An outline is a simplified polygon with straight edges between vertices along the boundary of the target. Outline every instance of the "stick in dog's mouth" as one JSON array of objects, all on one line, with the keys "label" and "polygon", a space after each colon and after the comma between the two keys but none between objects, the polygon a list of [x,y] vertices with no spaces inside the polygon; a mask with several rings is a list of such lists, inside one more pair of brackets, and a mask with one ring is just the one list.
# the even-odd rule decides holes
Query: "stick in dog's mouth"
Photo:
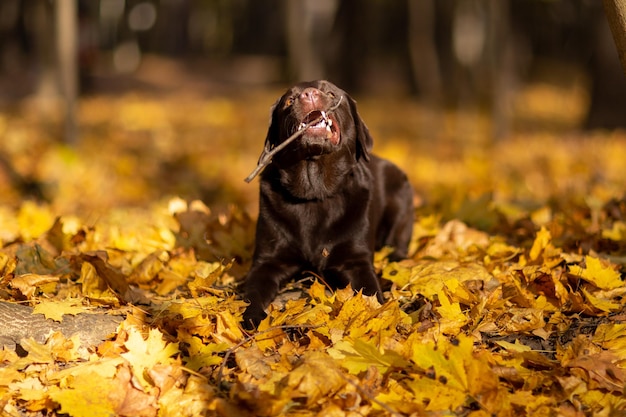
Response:
[{"label": "stick in dog's mouth", "polygon": [[[308,120],[312,119],[315,114],[322,114],[313,120],[319,120],[313,127],[326,127],[329,131],[332,126],[332,120],[327,115],[325,111],[315,110],[306,115],[304,120]],[[303,121],[299,126],[297,130],[302,130],[306,127],[307,123]]]},{"label": "stick in dog's mouth", "polygon": [[252,181],[260,172],[264,168],[272,162],[272,158],[289,144],[303,134],[309,127],[314,126],[323,121],[326,123],[327,129],[330,129],[332,125],[332,121],[327,115],[337,109],[343,100],[343,96],[340,96],[337,102],[326,111],[320,111],[320,116],[319,116],[307,123],[302,122],[298,128],[298,130],[288,138],[280,144],[273,148],[268,152],[263,152],[256,167],[244,181],[248,183]]}]

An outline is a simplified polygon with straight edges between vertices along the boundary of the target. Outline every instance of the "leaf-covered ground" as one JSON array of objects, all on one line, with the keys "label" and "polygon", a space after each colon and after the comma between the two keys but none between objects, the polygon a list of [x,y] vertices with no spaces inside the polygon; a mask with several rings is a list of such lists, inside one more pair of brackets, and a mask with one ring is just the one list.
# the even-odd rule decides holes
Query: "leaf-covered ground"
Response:
[{"label": "leaf-covered ground", "polygon": [[[236,290],[250,262],[258,184],[242,182],[255,165],[265,133],[269,106],[280,91],[261,91],[209,97],[180,94],[162,97],[143,94],[84,98],[80,107],[82,142],[73,149],[53,142],[60,130],[54,114],[40,114],[29,103],[0,112],[0,150],[28,187],[18,188],[6,170],[0,170],[0,300],[34,307],[33,315],[58,323],[73,315],[102,314],[119,316],[123,323],[100,344],[85,344],[76,336],[53,333],[41,342],[27,337],[0,351],[0,408],[6,416],[405,416],[522,416],[621,416],[626,414],[626,343],[624,267],[626,261],[626,132],[579,132],[576,127],[584,110],[580,99],[538,84],[517,99],[509,139],[494,143],[485,140],[491,127],[486,117],[470,112],[431,117],[429,110],[409,100],[361,98],[360,109],[375,137],[375,151],[402,165],[416,188],[417,211],[410,259],[390,264],[381,250],[374,262],[386,282],[385,305],[347,289],[332,293],[314,276],[288,285],[271,308],[270,316],[255,334],[246,334],[238,324],[245,305]],[[23,192],[36,190],[47,202],[39,203],[22,199]]]}]

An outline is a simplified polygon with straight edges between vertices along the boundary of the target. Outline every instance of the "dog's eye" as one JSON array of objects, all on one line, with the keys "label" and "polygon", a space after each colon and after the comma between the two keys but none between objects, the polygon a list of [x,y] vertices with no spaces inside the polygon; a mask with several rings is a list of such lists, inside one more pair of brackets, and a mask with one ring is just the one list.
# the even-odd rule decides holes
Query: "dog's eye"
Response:
[{"label": "dog's eye", "polygon": [[284,108],[291,107],[293,105],[294,99],[293,97],[289,97],[285,102]]},{"label": "dog's eye", "polygon": [[334,94],[332,91],[330,91],[327,93],[331,98],[335,99],[333,98],[336,98],[335,92]]}]

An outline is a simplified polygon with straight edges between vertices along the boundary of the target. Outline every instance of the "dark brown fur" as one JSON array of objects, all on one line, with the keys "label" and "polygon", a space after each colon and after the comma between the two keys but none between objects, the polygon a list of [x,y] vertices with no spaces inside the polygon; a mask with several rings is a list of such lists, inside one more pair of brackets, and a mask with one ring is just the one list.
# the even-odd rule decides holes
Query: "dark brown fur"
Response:
[{"label": "dark brown fur", "polygon": [[276,296],[282,283],[305,270],[314,271],[336,288],[349,285],[367,295],[375,295],[383,302],[381,287],[372,265],[373,251],[389,245],[395,249],[390,257],[395,260],[406,257],[413,224],[412,190],[405,174],[390,162],[370,154],[373,141],[366,126],[358,114],[355,101],[329,81],[313,81],[299,84],[289,89],[274,106],[263,153],[268,152],[295,132],[301,124],[309,122],[344,98],[330,117],[333,126],[330,131],[322,127],[307,129],[303,135],[277,154],[261,174],[259,212],[253,263],[244,285],[244,299],[250,303],[244,314],[244,325],[249,328],[254,327],[266,316],[265,309]]}]

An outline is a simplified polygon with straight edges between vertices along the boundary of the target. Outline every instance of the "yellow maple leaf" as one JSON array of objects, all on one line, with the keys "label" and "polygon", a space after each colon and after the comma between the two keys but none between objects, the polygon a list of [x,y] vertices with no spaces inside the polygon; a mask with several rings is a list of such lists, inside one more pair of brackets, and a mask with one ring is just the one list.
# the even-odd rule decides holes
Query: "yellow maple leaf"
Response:
[{"label": "yellow maple leaf", "polygon": [[329,324],[330,327],[337,329],[345,329],[346,333],[355,338],[362,338],[371,333],[373,329],[381,330],[386,326],[383,320],[377,317],[376,311],[380,306],[374,297],[368,297],[361,294],[355,294],[352,290],[348,289],[348,291],[342,290],[337,292],[338,298],[348,297],[344,301],[339,311]]},{"label": "yellow maple leaf", "polygon": [[394,262],[395,263],[390,263],[383,268],[382,276],[383,278],[392,282],[399,286],[401,288],[408,284],[411,279],[411,269],[404,265]]},{"label": "yellow maple leaf", "polygon": [[78,282],[82,284],[82,294],[91,299],[114,305],[118,303],[118,298],[115,294],[114,291],[109,288],[104,280],[99,276],[95,267],[90,262],[84,262],[81,267],[81,275]]},{"label": "yellow maple leaf", "polygon": [[525,345],[518,340],[515,340],[515,343],[511,343],[506,341],[495,341],[495,345],[496,344],[511,352],[517,352],[517,353],[533,351],[530,347]]},{"label": "yellow maple leaf", "polygon": [[620,277],[619,273],[609,266],[604,266],[600,259],[590,256],[585,256],[586,269],[576,265],[570,267],[570,272],[575,275],[580,277],[586,281],[591,283],[601,289],[614,289],[623,286],[624,282]]},{"label": "yellow maple leaf", "polygon": [[220,364],[224,359],[217,354],[228,350],[228,345],[224,343],[215,344],[215,343],[204,344],[200,338],[196,337],[191,337],[186,340],[189,345],[189,359],[186,364],[187,368],[197,371],[204,367],[216,365]]},{"label": "yellow maple leaf", "polygon": [[626,371],[618,366],[619,359],[614,353],[607,351],[599,351],[601,352],[591,354],[585,353],[580,355],[565,363],[566,368],[580,368],[585,370],[588,376],[588,383],[590,388],[594,388],[599,387],[604,390],[622,393],[624,385],[626,382]]},{"label": "yellow maple leaf", "polygon": [[162,333],[157,329],[151,328],[146,339],[144,339],[140,331],[131,326],[128,330],[128,339],[124,344],[128,351],[120,355],[130,362],[134,374],[139,380],[144,388],[152,386],[146,378],[145,372],[153,367],[157,364],[168,364],[174,361],[170,358],[179,352],[178,346],[173,343],[168,343],[163,340]]},{"label": "yellow maple leaf", "polygon": [[14,366],[6,367],[3,363],[3,367],[0,368],[0,378],[3,382],[3,385],[7,385],[16,381],[21,381],[24,377],[24,373],[18,368]]},{"label": "yellow maple leaf", "polygon": [[314,320],[314,316],[310,315],[311,308],[306,299],[303,298],[299,299],[286,301],[285,307],[282,311],[278,310],[272,310],[272,324],[276,326],[284,325],[285,323],[294,324],[304,324],[310,319]]},{"label": "yellow maple leaf", "polygon": [[336,362],[331,359],[328,355],[318,351],[307,351],[300,359],[299,363],[288,375],[288,391],[292,397],[306,397],[306,402],[309,406],[315,403],[331,394],[340,390],[346,383]]},{"label": "yellow maple leaf", "polygon": [[[211,406],[215,396],[214,389],[207,381],[206,379],[195,375],[190,375],[184,387],[174,387],[165,393],[160,395],[158,400],[159,410],[159,415],[164,416],[197,416],[206,415],[207,411]],[[219,415],[238,416],[234,412],[232,413],[218,413]]]},{"label": "yellow maple leaf", "polygon": [[453,302],[449,297],[448,299],[447,291],[442,290],[437,294],[440,305],[437,309],[437,312],[441,314],[442,318],[454,323],[459,328],[463,326],[470,318],[464,314],[458,302]]},{"label": "yellow maple leaf", "polygon": [[214,285],[217,280],[229,267],[219,262],[215,262],[211,263],[198,261],[194,263],[193,275],[195,275],[195,279],[187,284],[193,296],[198,296],[199,291],[210,288]]},{"label": "yellow maple leaf", "polygon": [[459,333],[460,328],[467,324],[470,319],[470,317],[463,312],[459,303],[454,300],[452,296],[448,294],[445,288],[437,293],[437,299],[440,305],[432,309],[441,316],[439,320],[437,320],[436,332],[444,334],[455,334]]},{"label": "yellow maple leaf", "polygon": [[113,379],[107,378],[101,378],[99,374],[94,372],[82,372],[77,373],[73,376],[72,383],[70,388],[65,388],[51,387],[49,395],[54,401],[61,405],[61,413],[70,415],[74,417],[109,417],[116,414],[116,404],[110,397],[108,393],[121,389]]},{"label": "yellow maple leaf", "polygon": [[416,399],[411,389],[404,384],[400,383],[393,379],[390,379],[385,391],[378,393],[375,398],[377,400],[373,404],[373,408],[378,410],[382,409],[382,405],[390,407],[397,412],[405,414],[402,415],[415,415],[417,416],[426,415],[424,408],[424,404],[419,403]]},{"label": "yellow maple leaf", "polygon": [[[45,407],[45,402],[49,400],[48,392],[44,384],[36,377],[28,377],[22,381],[10,384],[11,389],[19,392],[20,402],[25,402],[24,407],[30,411],[38,411]],[[6,412],[6,409],[2,410]]]},{"label": "yellow maple leaf", "polygon": [[151,282],[163,268],[166,263],[170,260],[170,256],[168,252],[164,251],[157,251],[150,254],[143,259],[141,261],[134,269],[127,279],[129,283],[145,284]]},{"label": "yellow maple leaf", "polygon": [[426,406],[426,410],[430,411],[453,410],[466,402],[468,395],[467,391],[453,387],[447,386],[444,384],[438,383],[428,378],[417,378],[407,382],[408,387],[414,392],[414,401],[422,404]]},{"label": "yellow maple leaf", "polygon": [[193,302],[187,301],[173,301],[167,304],[166,307],[168,312],[180,315],[184,319],[193,318],[206,313],[213,311],[219,307],[221,301],[218,297],[212,296],[207,296],[203,297],[198,297],[193,299]]},{"label": "yellow maple leaf", "polygon": [[51,347],[44,344],[39,343],[31,337],[20,340],[20,344],[23,349],[29,353],[27,359],[33,363],[54,363],[54,356]]},{"label": "yellow maple leaf", "polygon": [[468,386],[467,376],[464,365],[464,362],[471,358],[471,343],[469,352],[467,348],[469,338],[463,338],[464,342],[461,347],[468,356],[467,358],[463,358],[459,353],[454,356],[461,356],[460,361],[453,361],[451,357],[446,354],[445,345],[443,348],[438,345],[436,346],[432,343],[413,343],[412,348],[412,359],[416,365],[425,370],[433,369],[435,373],[435,377],[441,377],[446,378],[446,383],[448,386],[458,390],[466,390]]},{"label": "yellow maple leaf", "polygon": [[54,275],[43,275],[27,273],[22,275],[17,276],[11,280],[11,286],[19,290],[25,297],[29,298],[33,297],[38,290],[47,284],[59,282],[59,277]]},{"label": "yellow maple leaf", "polygon": [[81,305],[81,300],[69,298],[62,300],[43,300],[34,307],[32,314],[43,314],[46,319],[51,319],[61,323],[64,314],[76,315],[84,312],[88,309]]},{"label": "yellow maple leaf", "polygon": [[251,346],[250,348],[240,349],[235,352],[235,358],[238,366],[255,379],[261,380],[269,376],[273,370],[272,366],[275,361],[275,358],[266,356],[258,346]]},{"label": "yellow maple leaf", "polygon": [[444,260],[439,262],[425,261],[419,262],[410,266],[406,264],[395,264],[391,265],[383,271],[383,277],[402,285],[413,293],[422,295],[432,300],[445,286],[458,293],[459,298],[467,299],[473,297],[463,287],[461,284],[467,281],[481,281],[488,282],[494,278],[482,265],[474,264],[464,264],[454,260]]},{"label": "yellow maple leaf", "polygon": [[61,405],[61,412],[74,416],[102,416],[125,415],[147,416],[156,414],[151,397],[138,389],[131,383],[130,365],[120,357],[100,359],[94,356],[91,361],[48,374],[48,381],[58,381],[58,386],[49,386],[50,398]]},{"label": "yellow maple leaf", "polygon": [[205,263],[199,264],[192,253],[184,253],[176,256],[169,260],[165,268],[159,273],[159,277],[162,281],[159,287],[159,293],[165,294],[168,291],[172,290],[178,286],[183,284],[188,281],[189,277],[198,275],[195,271],[195,269],[200,269]]},{"label": "yellow maple leaf", "polygon": [[[228,310],[224,309],[224,311],[217,312],[215,316],[216,321],[215,330],[215,336],[216,341],[228,343],[229,342],[237,342],[244,336],[240,327],[241,318],[234,315]],[[222,305],[226,306],[228,302],[223,302]],[[237,301],[233,304],[236,305]],[[230,301],[235,301],[231,299]]]},{"label": "yellow maple leaf", "polygon": [[581,288],[581,291],[584,295],[586,299],[592,306],[601,311],[605,312],[609,312],[616,311],[622,308],[622,305],[619,303],[613,302],[610,300],[603,298],[597,297],[590,292],[585,289],[586,288]]},{"label": "yellow maple leaf", "polygon": [[335,298],[335,293],[327,295],[326,291],[326,287],[318,281],[315,281],[311,286],[309,290],[309,294],[312,299],[311,302],[314,304],[320,304],[333,303]]},{"label": "yellow maple leaf", "polygon": [[534,261],[538,259],[541,254],[550,244],[552,238],[550,232],[543,226],[542,226],[535,239],[529,254],[530,259]]},{"label": "yellow maple leaf", "polygon": [[496,323],[501,332],[503,332],[507,334],[525,332],[543,328],[545,326],[544,315],[544,310],[539,308],[529,308],[509,307],[496,319]]},{"label": "yellow maple leaf", "polygon": [[351,373],[357,375],[373,366],[377,367],[380,373],[386,373],[392,367],[402,368],[408,366],[408,361],[394,351],[382,351],[372,344],[359,339],[349,339],[347,338],[336,343],[332,348],[328,349],[328,354],[332,357],[340,361],[341,365]]},{"label": "yellow maple leaf", "polygon": [[93,361],[85,362],[75,366],[66,368],[53,373],[48,377],[53,381],[60,381],[67,378],[71,379],[76,375],[82,374],[95,375],[100,379],[111,379],[115,376],[118,366],[123,365],[124,364],[124,360],[118,357],[113,358],[99,358]]},{"label": "yellow maple leaf", "polygon": [[605,323],[598,326],[593,337],[593,341],[601,344],[604,348],[615,352],[617,356],[623,359],[626,358],[626,324],[622,323],[618,324],[614,323]]},{"label": "yellow maple leaf", "polygon": [[620,412],[626,408],[626,402],[622,393],[613,393],[602,390],[589,390],[580,394],[581,402],[591,409],[595,411],[594,415],[610,415],[614,412]]},{"label": "yellow maple leaf", "polygon": [[445,410],[454,409],[464,403],[469,397],[476,398],[481,398],[481,403],[489,403],[489,409],[498,407],[499,398],[498,381],[496,375],[492,372],[486,359],[473,356],[473,340],[466,336],[460,335],[456,340],[441,339],[436,345],[432,343],[423,343],[417,338],[411,339],[411,359],[416,365],[424,370],[424,375],[417,375],[407,383],[421,403],[427,404],[426,410]]}]

